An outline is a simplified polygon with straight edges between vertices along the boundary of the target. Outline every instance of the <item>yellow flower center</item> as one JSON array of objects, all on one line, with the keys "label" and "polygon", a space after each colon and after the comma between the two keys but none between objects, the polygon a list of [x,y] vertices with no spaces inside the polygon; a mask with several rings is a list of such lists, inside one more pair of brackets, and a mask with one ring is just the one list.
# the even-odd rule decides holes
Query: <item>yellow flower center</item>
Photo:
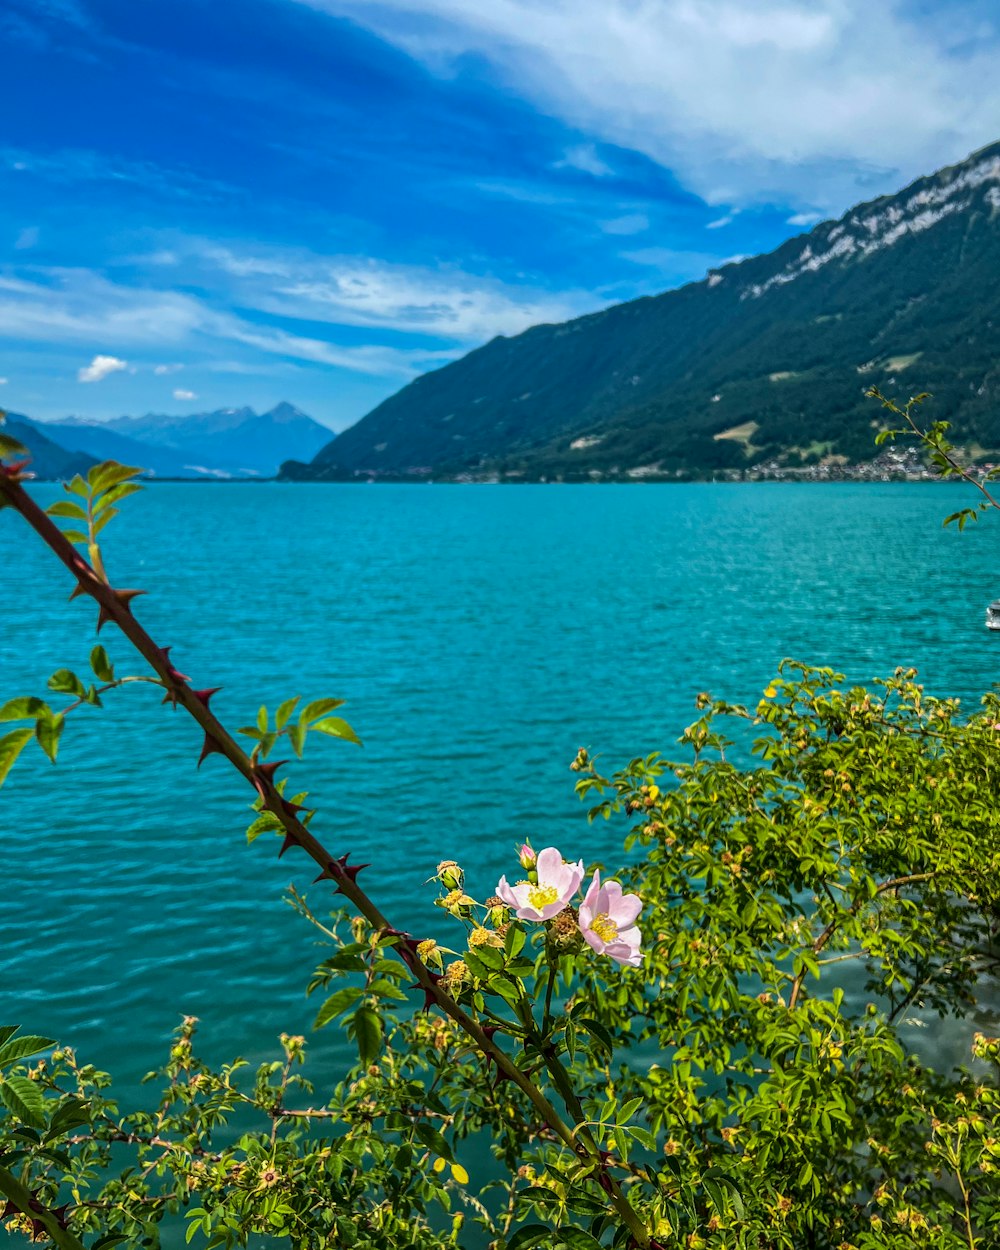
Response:
[{"label": "yellow flower center", "polygon": [[528,900],[531,906],[537,910],[541,910],[546,906],[557,901],[559,896],[558,889],[554,886],[537,884],[531,886],[528,892]]},{"label": "yellow flower center", "polygon": [[613,921],[607,913],[598,913],[591,922],[590,928],[605,943],[611,942],[618,937],[619,933],[618,925]]}]

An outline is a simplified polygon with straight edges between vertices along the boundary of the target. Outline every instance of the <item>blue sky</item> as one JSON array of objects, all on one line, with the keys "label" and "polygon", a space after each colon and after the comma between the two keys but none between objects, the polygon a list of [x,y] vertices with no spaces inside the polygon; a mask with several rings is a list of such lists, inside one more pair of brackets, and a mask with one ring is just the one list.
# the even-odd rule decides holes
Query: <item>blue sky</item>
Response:
[{"label": "blue sky", "polygon": [[493,338],[701,278],[711,265],[774,247],[785,238],[1000,138],[1000,34],[993,4],[955,0],[236,0],[4,0],[5,106],[0,123],[0,405],[45,418],[195,411],[247,403],[262,409],[286,398],[334,428],[344,428],[414,376]]}]

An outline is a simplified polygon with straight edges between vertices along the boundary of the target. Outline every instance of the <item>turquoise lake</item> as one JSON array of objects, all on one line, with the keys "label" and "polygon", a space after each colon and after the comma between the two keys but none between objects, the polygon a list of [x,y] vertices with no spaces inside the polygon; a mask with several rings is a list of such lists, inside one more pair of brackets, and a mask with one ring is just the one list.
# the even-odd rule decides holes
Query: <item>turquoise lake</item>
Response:
[{"label": "turquoise lake", "polygon": [[[445,929],[427,880],[441,857],[461,859],[473,893],[483,898],[514,865],[513,843],[558,844],[568,857],[619,863],[618,829],[587,824],[567,766],[583,744],[613,767],[640,753],[672,751],[702,689],[736,701],[755,701],[784,656],[833,666],[862,681],[914,664],[931,692],[973,700],[1000,677],[1000,637],[983,629],[984,607],[1000,593],[1000,526],[992,518],[960,535],[940,525],[967,497],[961,489],[931,485],[717,485],[487,488],[157,484],[129,501],[107,533],[106,559],[114,583],[148,589],[135,613],[197,686],[223,686],[213,705],[230,727],[252,723],[258,706],[295,694],[340,696],[365,748],[316,737],[294,773],[320,810],[313,828],[333,851],[372,861],[364,882],[390,917],[420,933]],[[218,756],[195,769],[201,738],[192,722],[162,705],[152,688],[136,685],[110,695],[106,710],[74,713],[55,769],[31,747],[0,794],[6,904],[0,911],[4,1019],[75,1045],[82,1057],[114,1071],[127,1087],[165,1055],[167,1038],[183,1012],[200,1016],[204,1049],[213,1057],[271,1058],[279,1031],[307,1032],[318,1004],[303,993],[320,950],[313,931],[281,901],[291,881],[323,912],[330,896],[302,855],[275,860],[276,841],[244,842],[251,793]],[[42,691],[58,666],[85,672],[96,614],[88,602],[67,603],[68,575],[16,516],[0,512],[5,587],[0,615],[0,699]],[[339,1072],[346,1055],[336,1029],[311,1037],[321,1072]],[[101,637],[121,673],[145,671],[112,626]],[[41,485],[35,495],[47,503],[61,492]],[[935,1035],[946,1050],[953,1035],[946,1026]]]}]

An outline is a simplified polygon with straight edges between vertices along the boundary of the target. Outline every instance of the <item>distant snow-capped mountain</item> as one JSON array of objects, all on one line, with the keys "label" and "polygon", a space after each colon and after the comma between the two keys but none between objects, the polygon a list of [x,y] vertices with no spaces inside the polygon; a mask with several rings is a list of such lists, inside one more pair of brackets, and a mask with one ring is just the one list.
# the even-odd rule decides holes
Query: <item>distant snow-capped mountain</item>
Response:
[{"label": "distant snow-capped mountain", "polygon": [[152,413],[136,417],[122,416],[103,423],[72,417],[54,423],[18,418],[64,449],[99,459],[113,459],[143,467],[156,477],[207,478],[265,478],[274,476],[280,463],[287,458],[310,458],[333,437],[331,431],[287,402],[259,415],[249,406],[181,416]]}]

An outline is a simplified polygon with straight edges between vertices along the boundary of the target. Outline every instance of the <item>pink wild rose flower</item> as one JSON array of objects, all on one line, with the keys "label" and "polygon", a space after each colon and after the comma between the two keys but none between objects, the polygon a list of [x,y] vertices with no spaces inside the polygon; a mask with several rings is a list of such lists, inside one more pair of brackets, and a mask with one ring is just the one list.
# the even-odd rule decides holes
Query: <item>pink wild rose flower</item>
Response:
[{"label": "pink wild rose flower", "polygon": [[503,876],[497,885],[497,894],[515,913],[519,919],[539,922],[549,920],[563,910],[579,888],[585,871],[582,860],[575,864],[568,864],[555,847],[548,847],[538,853],[535,865],[536,882],[521,881],[512,887]]},{"label": "pink wild rose flower", "polygon": [[613,880],[601,884],[599,872],[595,871],[593,880],[579,909],[579,927],[586,941],[596,953],[606,955],[620,964],[638,968],[643,957],[640,951],[641,934],[635,923],[643,905],[637,894],[624,894],[620,884]]}]

